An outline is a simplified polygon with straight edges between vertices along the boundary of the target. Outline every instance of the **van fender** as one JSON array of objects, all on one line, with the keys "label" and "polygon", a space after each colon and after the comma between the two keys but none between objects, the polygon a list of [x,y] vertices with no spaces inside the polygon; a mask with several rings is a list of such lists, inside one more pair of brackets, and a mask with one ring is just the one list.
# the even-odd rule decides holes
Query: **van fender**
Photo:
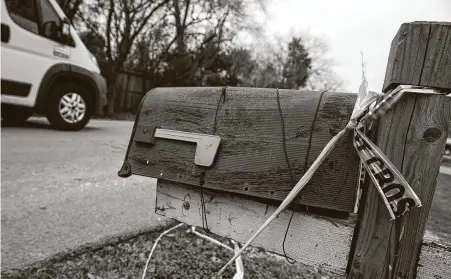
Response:
[{"label": "van fender", "polygon": [[95,91],[94,98],[94,105],[96,106],[99,97],[99,89],[95,81],[94,74],[91,72],[81,67],[73,65],[66,63],[58,63],[49,68],[44,75],[38,90],[36,101],[35,108],[37,112],[44,112],[46,110],[51,88],[57,81],[62,78],[67,79],[72,79],[81,80],[85,83],[90,84]]}]

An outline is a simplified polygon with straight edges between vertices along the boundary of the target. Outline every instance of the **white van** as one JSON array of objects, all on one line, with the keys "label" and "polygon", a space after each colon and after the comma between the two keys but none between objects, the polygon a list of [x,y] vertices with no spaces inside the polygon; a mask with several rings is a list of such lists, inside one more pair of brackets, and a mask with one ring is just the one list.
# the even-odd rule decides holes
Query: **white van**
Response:
[{"label": "white van", "polygon": [[55,0],[1,0],[1,116],[4,122],[23,122],[34,113],[45,115],[54,128],[65,130],[80,130],[87,124],[92,115],[103,113],[107,100],[105,79],[102,77],[96,60],[83,43],[74,28],[68,21],[64,13]]}]

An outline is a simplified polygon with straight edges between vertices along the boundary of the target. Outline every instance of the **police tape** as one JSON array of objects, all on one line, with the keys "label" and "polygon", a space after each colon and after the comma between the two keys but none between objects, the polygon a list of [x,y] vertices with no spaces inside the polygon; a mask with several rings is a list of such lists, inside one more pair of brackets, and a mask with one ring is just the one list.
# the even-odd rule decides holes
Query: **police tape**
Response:
[{"label": "police tape", "polygon": [[353,142],[362,163],[367,172],[382,198],[386,206],[392,220],[402,215],[414,207],[421,207],[421,201],[417,196],[403,176],[384,154],[380,150],[367,136],[356,128]]},{"label": "police tape", "polygon": [[333,148],[340,138],[349,132],[354,132],[353,144],[361,160],[361,164],[366,171],[380,195],[389,213],[391,221],[415,207],[421,207],[421,202],[404,177],[376,145],[362,132],[376,120],[382,116],[398,102],[406,92],[412,93],[423,94],[445,95],[445,93],[435,89],[423,87],[406,85],[399,85],[398,87],[386,94],[379,93],[371,91],[367,92],[366,85],[359,89],[358,96],[350,120],[345,129],[341,131],[333,137],[323,149],[317,158],[299,181],[282,202],[276,210],[246,242],[235,255],[213,278],[220,276],[252,242],[282,211],[286,209],[310,180],[315,172],[331,152]]},{"label": "police tape", "polygon": [[[383,153],[360,129],[368,126],[372,121],[376,120],[383,115],[396,104],[407,90],[420,89],[412,86],[398,86],[396,89],[380,97],[374,107],[359,115],[359,119],[357,125],[353,122],[354,132],[353,144],[361,160],[361,163],[369,176],[380,195],[389,213],[391,221],[402,215],[414,207],[421,207],[421,201],[412,189],[409,184],[397,169]],[[356,103],[356,107],[362,105]]]},{"label": "police tape", "polygon": [[[363,109],[367,106],[367,111],[359,113],[358,120],[349,123],[354,127],[354,135],[353,144],[361,160],[361,163],[377,189],[390,215],[390,219],[393,220],[415,207],[421,207],[421,202],[420,200],[403,176],[383,153],[361,130],[383,115],[397,103],[406,92],[418,94],[425,94],[442,95],[445,93],[435,89],[417,86],[401,85],[386,95],[380,95],[374,106],[370,110],[366,102],[356,103],[355,110]],[[371,94],[367,94],[368,97],[375,99]]]}]

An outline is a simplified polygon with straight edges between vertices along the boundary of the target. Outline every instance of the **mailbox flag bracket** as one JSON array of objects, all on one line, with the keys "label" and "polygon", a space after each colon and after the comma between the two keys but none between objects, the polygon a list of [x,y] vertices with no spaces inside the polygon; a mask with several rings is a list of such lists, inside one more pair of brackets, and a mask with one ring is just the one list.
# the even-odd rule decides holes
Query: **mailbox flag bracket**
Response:
[{"label": "mailbox flag bracket", "polygon": [[197,165],[207,167],[213,165],[221,140],[220,136],[204,134],[165,129],[158,127],[151,127],[153,128],[138,125],[135,134],[135,142],[140,143],[145,143],[154,145],[157,138],[181,141],[196,143],[196,148],[194,162]]}]

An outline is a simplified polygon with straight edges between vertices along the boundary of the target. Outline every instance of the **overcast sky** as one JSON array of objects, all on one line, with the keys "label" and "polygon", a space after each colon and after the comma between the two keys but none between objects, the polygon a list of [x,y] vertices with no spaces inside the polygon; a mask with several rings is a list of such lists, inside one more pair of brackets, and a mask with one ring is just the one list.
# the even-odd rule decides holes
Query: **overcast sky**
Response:
[{"label": "overcast sky", "polygon": [[418,21],[451,21],[451,0],[303,0],[274,0],[268,8],[268,15],[267,32],[284,36],[307,31],[312,34],[323,38],[329,43],[330,55],[339,64],[334,68],[338,75],[347,82],[344,89],[353,92],[357,92],[361,78],[361,56],[360,51],[364,52],[369,89],[381,92],[391,42],[401,24],[405,22]]}]

